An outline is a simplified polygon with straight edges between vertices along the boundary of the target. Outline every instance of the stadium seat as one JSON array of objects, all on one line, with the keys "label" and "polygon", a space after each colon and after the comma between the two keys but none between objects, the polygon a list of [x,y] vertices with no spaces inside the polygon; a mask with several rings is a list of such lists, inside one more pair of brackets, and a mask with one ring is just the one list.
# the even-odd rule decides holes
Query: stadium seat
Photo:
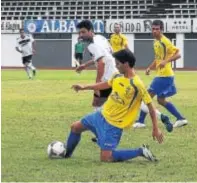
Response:
[{"label": "stadium seat", "polygon": [[117,18],[121,17],[122,19],[135,18],[143,18],[141,17],[154,18],[157,14],[157,17],[164,18],[175,17],[179,16],[180,18],[191,17],[197,17],[197,0],[140,0],[119,0],[121,1],[113,0],[79,0],[75,1],[69,0],[54,0],[49,1],[39,0],[32,1],[28,0],[24,1],[15,1],[11,0],[7,1],[1,1],[1,20],[11,19],[15,19],[14,20],[27,18],[28,15],[32,19],[36,19],[36,17],[40,19],[58,18],[69,18],[76,19],[78,18],[83,19],[87,18],[94,19],[98,19]]}]

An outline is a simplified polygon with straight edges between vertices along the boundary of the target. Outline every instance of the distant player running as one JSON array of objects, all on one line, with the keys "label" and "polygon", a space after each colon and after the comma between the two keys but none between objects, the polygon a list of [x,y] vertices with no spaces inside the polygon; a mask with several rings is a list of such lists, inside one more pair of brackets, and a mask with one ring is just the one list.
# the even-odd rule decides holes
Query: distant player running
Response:
[{"label": "distant player running", "polygon": [[[152,98],[153,98],[156,94],[158,103],[167,109],[171,114],[175,116],[177,120],[174,125],[175,128],[183,126],[188,124],[187,120],[185,119],[171,102],[166,101],[166,98],[172,96],[176,94],[176,88],[174,82],[174,73],[172,69],[171,62],[176,60],[180,58],[180,56],[179,49],[173,45],[169,39],[162,34],[163,28],[163,22],[159,20],[155,20],[152,25],[152,29],[153,37],[155,38],[154,45],[153,44],[154,48],[155,59],[152,63],[146,70],[146,74],[149,75],[151,69],[156,68],[156,71],[157,75],[152,82],[149,89],[149,92]],[[147,114],[142,111],[141,110],[140,116],[138,120],[134,125],[135,128],[140,128],[145,126],[144,122],[146,115]]]},{"label": "distant player running", "polygon": [[23,29],[20,29],[20,37],[18,38],[17,39],[16,51],[17,51],[22,54],[22,62],[25,67],[25,69],[30,80],[31,78],[32,80],[32,76],[31,71],[33,72],[33,76],[37,75],[36,74],[36,69],[32,64],[32,55],[35,54],[35,42],[31,35],[27,35],[25,34]]},{"label": "distant player running", "polygon": [[103,82],[90,85],[73,85],[73,89],[76,91],[85,90],[102,90],[112,88],[112,91],[101,111],[94,112],[84,117],[80,120],[75,122],[72,124],[70,133],[68,138],[67,138],[65,158],[70,158],[72,155],[76,147],[80,141],[82,132],[89,130],[96,135],[97,139],[98,139],[97,143],[101,150],[100,156],[100,160],[106,162],[111,162],[124,161],[138,157],[143,157],[151,161],[156,161],[156,159],[146,145],[135,149],[126,149],[122,150],[116,149],[121,139],[122,134],[124,129],[130,127],[136,119],[138,111],[140,107],[142,99],[148,107],[152,121],[152,137],[162,144],[163,139],[163,135],[159,129],[158,126],[155,110],[152,104],[152,100],[145,87],[143,83],[140,79],[135,73],[134,68],[135,62],[135,58],[131,51],[127,50],[122,50],[115,53],[114,56],[116,59],[116,65],[120,73],[121,74],[116,74],[110,80]]}]

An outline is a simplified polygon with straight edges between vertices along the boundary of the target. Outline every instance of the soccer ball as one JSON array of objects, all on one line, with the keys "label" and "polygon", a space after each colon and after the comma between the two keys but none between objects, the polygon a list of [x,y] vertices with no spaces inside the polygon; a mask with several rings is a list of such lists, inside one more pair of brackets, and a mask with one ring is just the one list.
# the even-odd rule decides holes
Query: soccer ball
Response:
[{"label": "soccer ball", "polygon": [[63,143],[59,141],[54,141],[48,145],[47,152],[49,158],[63,158],[65,154],[66,150],[64,146],[64,143]]}]

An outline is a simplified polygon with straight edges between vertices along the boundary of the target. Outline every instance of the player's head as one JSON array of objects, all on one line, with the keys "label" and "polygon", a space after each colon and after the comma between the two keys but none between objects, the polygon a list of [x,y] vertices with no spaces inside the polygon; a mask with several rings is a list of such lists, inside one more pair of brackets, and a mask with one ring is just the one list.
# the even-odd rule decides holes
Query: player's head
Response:
[{"label": "player's head", "polygon": [[131,68],[133,68],[135,64],[136,60],[136,59],[133,53],[128,49],[125,49],[121,50],[117,52],[113,53],[113,55],[116,61],[116,66],[120,73],[124,74],[126,70],[126,69]]},{"label": "player's head", "polygon": [[114,32],[117,34],[119,34],[121,30],[120,24],[115,24],[114,27]]},{"label": "player's head", "polygon": [[20,36],[23,37],[25,36],[25,33],[23,28],[22,28],[20,29],[19,30]]},{"label": "player's head", "polygon": [[154,20],[152,24],[152,33],[154,38],[156,38],[160,37],[161,33],[162,34],[164,27],[164,25],[162,21],[160,20]]},{"label": "player's head", "polygon": [[88,40],[92,39],[94,34],[93,32],[94,28],[93,30],[93,23],[92,25],[91,21],[88,20],[84,20],[80,22],[77,26],[77,27],[79,30],[79,38],[84,40]]}]

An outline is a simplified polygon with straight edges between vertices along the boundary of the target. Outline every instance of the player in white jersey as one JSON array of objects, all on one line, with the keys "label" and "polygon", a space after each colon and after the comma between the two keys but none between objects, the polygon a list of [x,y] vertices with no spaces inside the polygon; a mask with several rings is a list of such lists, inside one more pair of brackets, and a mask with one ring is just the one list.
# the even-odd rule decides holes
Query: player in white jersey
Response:
[{"label": "player in white jersey", "polygon": [[17,51],[22,54],[22,62],[25,67],[25,69],[30,80],[32,77],[31,71],[33,72],[33,76],[37,75],[36,74],[36,69],[32,64],[32,55],[35,54],[35,42],[32,36],[31,35],[27,35],[25,34],[23,29],[20,29],[20,37],[18,38],[17,39],[16,51]]},{"label": "player in white jersey", "polygon": [[[97,70],[96,83],[109,80],[112,76],[114,73],[118,72],[116,68],[115,61],[112,55],[112,50],[111,46],[106,38],[100,35],[94,35],[93,31],[93,27],[92,23],[88,20],[84,20],[77,25],[77,27],[79,30],[79,37],[84,41],[88,42],[88,44],[87,49],[91,56],[92,56],[92,60],[89,61],[79,66],[75,71],[79,72],[83,70],[93,64],[95,64]],[[92,104],[95,109],[96,110],[101,109],[100,108],[104,103],[107,99],[111,92],[111,88],[106,90],[96,91],[94,93],[93,103]]]}]

